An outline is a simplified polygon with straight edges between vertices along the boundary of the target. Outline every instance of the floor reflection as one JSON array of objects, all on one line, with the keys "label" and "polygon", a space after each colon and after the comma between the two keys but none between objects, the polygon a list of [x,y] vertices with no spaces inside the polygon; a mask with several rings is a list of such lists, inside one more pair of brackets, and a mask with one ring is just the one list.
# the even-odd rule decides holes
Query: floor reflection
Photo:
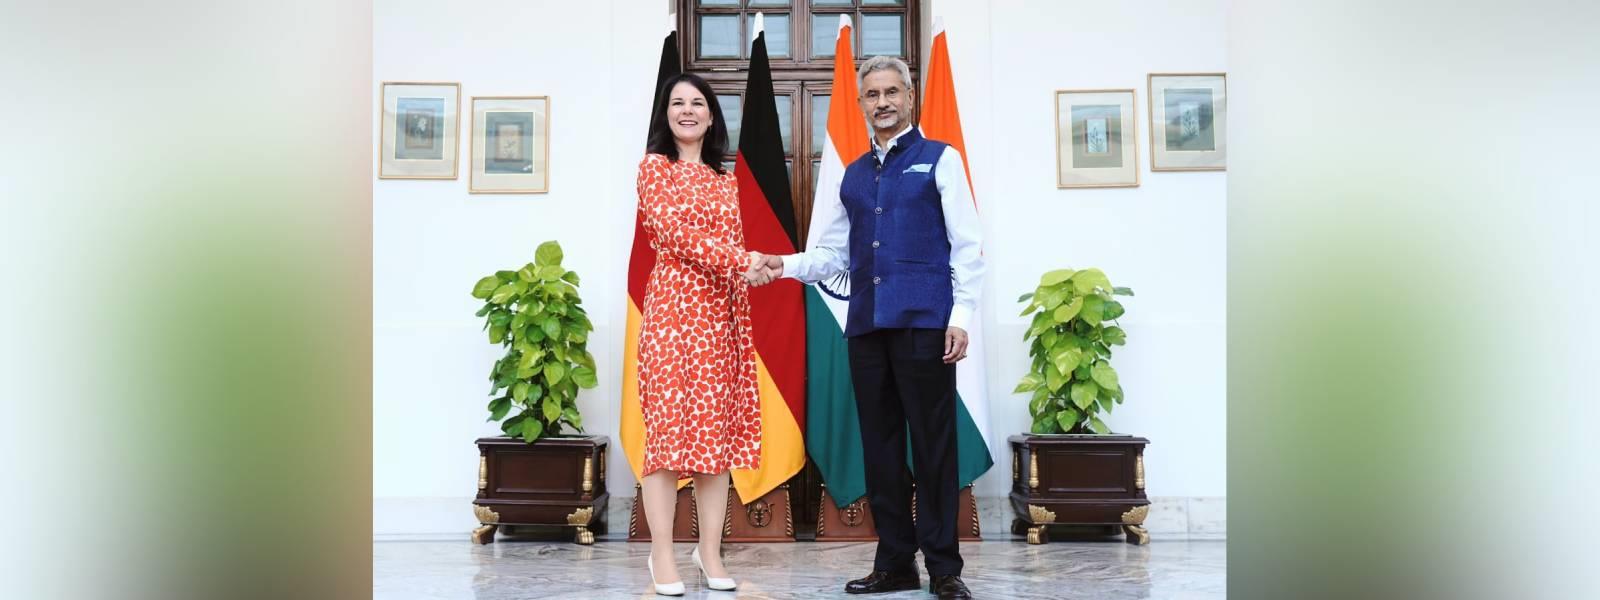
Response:
[{"label": "floor reflection", "polygon": [[[479,547],[467,541],[387,541],[374,543],[374,598],[470,598],[485,600],[540,598],[655,598],[644,566],[648,545],[628,543],[612,535],[589,547],[563,541],[514,538]],[[1119,599],[1156,598],[1225,598],[1226,542],[1157,540],[1144,547],[1117,542],[1058,542],[1034,546],[1014,540],[963,544],[964,578],[977,597],[1017,599],[1072,598]],[[858,598],[843,593],[844,582],[870,571],[873,543],[795,543],[779,544],[728,544],[725,564],[741,586],[735,593],[707,590],[688,558],[692,544],[677,544],[678,566],[688,589],[687,598],[729,599]],[[872,596],[884,600],[929,598],[926,591]]]}]

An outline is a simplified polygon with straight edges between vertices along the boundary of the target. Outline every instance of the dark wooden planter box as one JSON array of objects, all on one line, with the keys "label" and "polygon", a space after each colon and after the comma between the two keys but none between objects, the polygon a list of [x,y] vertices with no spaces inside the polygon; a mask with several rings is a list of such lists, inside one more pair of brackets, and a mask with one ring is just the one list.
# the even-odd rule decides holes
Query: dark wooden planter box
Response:
[{"label": "dark wooden planter box", "polygon": [[[842,509],[838,508],[824,485],[817,524],[816,540],[833,542],[876,541],[875,526],[867,498],[863,496]],[[959,542],[976,542],[981,541],[978,513],[972,487],[968,486],[960,490],[957,524],[960,529]],[[915,503],[913,491],[913,522],[916,518]]]},{"label": "dark wooden planter box", "polygon": [[[724,518],[723,542],[795,542],[794,522],[788,484],[783,484],[749,504],[741,504],[737,493],[730,487]],[[693,495],[693,484],[678,490],[673,529],[674,542],[692,542],[698,540],[699,530],[697,504]],[[642,505],[642,497],[636,484],[634,504],[630,519],[628,541],[647,541],[651,539]]]},{"label": "dark wooden planter box", "polygon": [[1054,525],[1119,526],[1126,533],[1126,542],[1143,545],[1149,542],[1149,535],[1142,525],[1148,514],[1150,504],[1146,495],[1142,453],[1149,440],[1141,437],[1113,435],[1025,435],[1011,435],[1008,440],[1012,453],[1013,486],[1008,498],[1017,516],[1012,523],[1012,534],[1026,534],[1029,544],[1048,543],[1047,527]]},{"label": "dark wooden planter box", "polygon": [[476,442],[480,453],[478,492],[472,508],[481,526],[472,532],[472,540],[482,545],[492,542],[499,525],[575,527],[575,541],[580,544],[593,544],[595,532],[605,533],[608,496],[605,481],[606,454],[609,440],[605,435],[581,436],[543,438],[532,444],[506,437],[479,438]]}]

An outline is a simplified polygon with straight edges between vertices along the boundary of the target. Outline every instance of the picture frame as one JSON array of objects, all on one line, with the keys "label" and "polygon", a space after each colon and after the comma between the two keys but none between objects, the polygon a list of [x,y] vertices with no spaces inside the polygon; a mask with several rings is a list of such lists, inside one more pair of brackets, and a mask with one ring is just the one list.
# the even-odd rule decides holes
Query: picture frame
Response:
[{"label": "picture frame", "polygon": [[1135,89],[1087,89],[1083,90],[1055,90],[1055,103],[1058,188],[1094,188],[1139,187],[1140,181]]},{"label": "picture frame", "polygon": [[1226,171],[1227,94],[1225,73],[1150,73],[1147,78],[1149,107],[1151,171]]},{"label": "picture frame", "polygon": [[456,179],[458,175],[460,84],[453,82],[406,82],[384,81],[380,87],[379,125],[380,137],[378,148],[379,179]]},{"label": "picture frame", "polygon": [[469,192],[476,194],[520,194],[547,193],[549,189],[549,158],[550,100],[548,96],[478,96],[472,98]]}]

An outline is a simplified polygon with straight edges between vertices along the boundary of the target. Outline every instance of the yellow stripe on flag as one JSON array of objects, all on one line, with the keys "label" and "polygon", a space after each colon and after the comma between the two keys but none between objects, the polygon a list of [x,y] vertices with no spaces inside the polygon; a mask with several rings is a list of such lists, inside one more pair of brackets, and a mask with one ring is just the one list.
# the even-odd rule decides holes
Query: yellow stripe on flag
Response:
[{"label": "yellow stripe on flag", "polygon": [[[742,501],[752,501],[780,485],[804,466],[805,455],[799,427],[766,367],[758,354],[757,361],[761,416],[763,422],[761,455],[761,468],[754,470],[737,469],[732,471],[732,479]],[[638,342],[643,314],[630,299],[625,332],[621,413],[619,428],[620,443],[636,478],[643,478],[642,467],[644,461],[645,433],[638,389]],[[688,480],[679,481],[679,487],[687,485]]]},{"label": "yellow stripe on flag", "polygon": [[[621,402],[621,413],[618,433],[623,451],[636,479],[642,479],[642,469],[644,456],[645,436],[642,412],[639,399],[638,380],[638,345],[642,320],[642,312],[630,297],[628,304],[628,312],[625,329]],[[686,482],[679,482],[681,487]]]},{"label": "yellow stripe on flag", "polygon": [[[638,390],[638,343],[642,321],[642,311],[629,299],[625,335],[623,365],[623,382],[619,436],[623,451],[637,481],[643,477],[642,468],[644,456],[645,438],[643,419]],[[690,480],[679,480],[678,485],[679,490],[687,485]]]},{"label": "yellow stripe on flag", "polygon": [[803,439],[797,422],[765,365],[765,361],[758,354],[757,362],[762,431],[759,468],[755,470],[736,469],[732,471],[732,480],[742,503],[751,502],[787,481],[804,466],[805,454]]}]

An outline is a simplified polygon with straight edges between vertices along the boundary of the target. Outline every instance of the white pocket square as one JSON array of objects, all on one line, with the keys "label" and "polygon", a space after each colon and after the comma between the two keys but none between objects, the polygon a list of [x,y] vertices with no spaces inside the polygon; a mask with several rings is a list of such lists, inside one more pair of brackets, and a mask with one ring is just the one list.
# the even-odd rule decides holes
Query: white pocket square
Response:
[{"label": "white pocket square", "polygon": [[924,172],[930,172],[933,164],[914,164],[907,168],[903,173]]}]

